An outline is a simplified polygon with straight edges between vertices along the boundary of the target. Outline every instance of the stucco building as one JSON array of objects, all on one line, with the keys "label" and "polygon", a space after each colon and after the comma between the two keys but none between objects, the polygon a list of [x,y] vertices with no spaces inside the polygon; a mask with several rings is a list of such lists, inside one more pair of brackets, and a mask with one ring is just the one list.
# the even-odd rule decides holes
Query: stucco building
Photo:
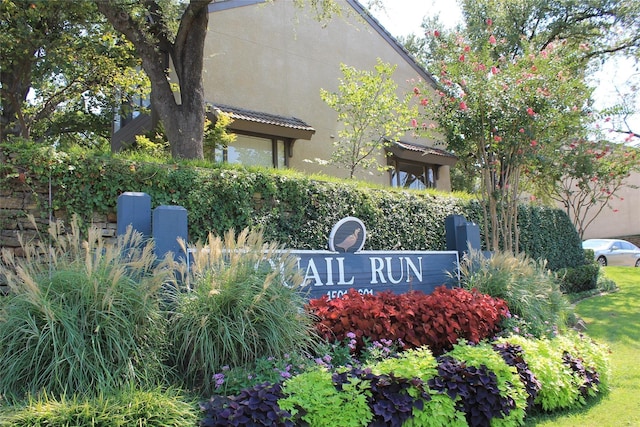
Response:
[{"label": "stucco building", "polygon": [[[309,174],[316,173],[346,178],[350,173],[325,162],[331,158],[335,140],[342,125],[337,120],[337,113],[320,98],[320,89],[336,92],[342,76],[340,65],[345,64],[360,70],[373,70],[378,60],[398,66],[393,75],[398,87],[399,97],[412,90],[418,80],[434,83],[432,78],[380,24],[356,0],[339,0],[344,13],[326,22],[319,22],[308,9],[298,8],[289,0],[270,2],[255,0],[218,0],[209,5],[209,28],[205,45],[204,88],[213,118],[221,112],[229,114],[234,121],[228,128],[237,135],[236,142],[214,154],[216,159],[244,164],[292,168]],[[451,189],[449,167],[455,164],[457,157],[435,145],[437,141],[417,137],[409,129],[406,134],[386,150],[376,153],[378,164],[394,166],[384,174],[372,169],[356,176],[378,184],[421,188],[432,187],[447,191]],[[145,128],[142,119],[132,121],[113,136],[125,141],[128,136]]]}]

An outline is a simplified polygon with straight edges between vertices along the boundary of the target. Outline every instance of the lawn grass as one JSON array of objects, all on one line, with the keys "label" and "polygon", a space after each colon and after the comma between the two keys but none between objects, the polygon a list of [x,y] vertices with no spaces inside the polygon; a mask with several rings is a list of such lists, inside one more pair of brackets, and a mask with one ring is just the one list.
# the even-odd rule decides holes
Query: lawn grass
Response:
[{"label": "lawn grass", "polygon": [[587,299],[577,303],[576,312],[586,323],[588,336],[600,343],[608,345],[612,352],[610,356],[612,373],[611,388],[609,393],[589,402],[587,406],[575,410],[558,413],[528,417],[525,426],[584,427],[605,427],[640,426],[640,268],[624,267],[607,267],[602,270],[607,277],[615,281],[619,288],[619,292]]}]

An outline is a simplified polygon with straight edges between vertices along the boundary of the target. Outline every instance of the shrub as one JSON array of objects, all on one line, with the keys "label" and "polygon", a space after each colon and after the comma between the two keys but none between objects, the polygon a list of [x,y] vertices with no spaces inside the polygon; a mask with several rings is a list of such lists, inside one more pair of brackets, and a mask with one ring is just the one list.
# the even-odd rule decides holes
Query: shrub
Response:
[{"label": "shrub", "polygon": [[560,288],[563,293],[579,293],[593,290],[597,288],[600,265],[595,262],[591,262],[591,263],[576,267],[560,269],[557,276],[561,279]]},{"label": "shrub", "polygon": [[25,405],[13,411],[5,413],[0,421],[0,427],[78,426],[125,427],[135,426],[144,427],[191,427],[197,424],[198,416],[197,406],[187,401],[174,389],[159,389],[143,390],[132,388],[127,388],[107,394],[102,394],[92,397],[83,397],[75,396],[70,398],[62,397],[56,399],[43,393],[39,398],[29,400]]},{"label": "shrub", "polygon": [[0,365],[4,370],[0,380],[0,394],[17,397],[43,389],[54,395],[81,391],[97,391],[127,383],[146,384],[162,380],[164,373],[162,368],[165,318],[158,304],[161,285],[169,278],[165,264],[154,265],[153,246],[143,243],[141,235],[129,231],[114,244],[106,244],[97,229],[91,227],[84,241],[75,221],[67,234],[62,233],[63,228],[60,222],[50,227],[51,247],[42,238],[39,245],[23,244],[24,258],[14,258],[4,251],[0,270],[7,280],[10,292],[1,306],[0,325]]},{"label": "shrub", "polygon": [[[22,176],[31,189],[47,189],[51,180],[53,210],[79,214],[88,222],[94,212],[105,213],[115,211],[117,196],[125,191],[140,191],[150,195],[154,206],[170,204],[184,206],[189,212],[189,234],[193,241],[206,240],[210,231],[222,235],[228,229],[240,230],[249,227],[263,227],[266,240],[280,242],[289,248],[314,249],[325,247],[327,234],[336,221],[346,216],[357,216],[365,222],[368,234],[367,249],[445,250],[445,217],[457,213],[478,224],[483,224],[481,204],[469,194],[453,194],[434,191],[409,191],[386,188],[373,188],[346,181],[327,182],[326,177],[309,177],[288,170],[258,169],[227,165],[212,167],[191,167],[183,161],[172,159],[170,164],[154,164],[142,161],[140,157],[134,160],[118,156],[114,158],[89,152],[65,153],[40,144],[13,141],[0,146],[6,160],[0,171],[0,181],[7,189],[17,184],[16,177]],[[547,259],[552,270],[584,264],[580,238],[565,211],[541,206],[521,205],[518,214],[520,233],[520,250],[535,259]]]},{"label": "shrub", "polygon": [[540,406],[543,410],[550,411],[577,406],[580,397],[579,388],[582,382],[568,365],[563,362],[563,352],[558,346],[556,340],[550,340],[545,338],[536,340],[515,335],[508,338],[500,339],[500,341],[520,346],[523,350],[523,355],[533,375],[540,381],[541,387],[538,395],[535,400],[535,404]]},{"label": "shrub", "polygon": [[546,269],[544,263],[536,261],[523,254],[515,256],[507,253],[496,253],[489,257],[478,251],[473,251],[460,262],[461,285],[466,289],[476,289],[480,292],[506,301],[510,313],[522,322],[515,325],[519,328],[519,333],[532,335],[538,337],[555,335],[557,326],[563,327],[566,315],[569,310],[569,305],[559,288],[558,280],[555,274]]},{"label": "shrub", "polygon": [[313,330],[311,318],[303,309],[304,301],[299,289],[302,279],[295,268],[295,258],[279,251],[275,244],[264,245],[261,232],[245,230],[236,237],[232,231],[227,233],[224,240],[210,235],[207,246],[200,245],[196,246],[190,267],[183,280],[184,288],[172,295],[172,314],[169,320],[168,334],[172,349],[172,359],[179,374],[189,388],[199,387],[204,394],[213,393],[215,386],[213,375],[221,371],[224,365],[232,368],[250,365],[259,357],[269,355],[278,358],[286,354],[304,350],[313,344]]},{"label": "shrub", "polygon": [[352,289],[341,298],[329,299],[325,297],[309,301],[308,310],[319,319],[316,324],[317,331],[327,340],[341,342],[348,338],[348,334],[355,334],[355,352],[360,353],[365,345],[365,339],[372,341],[389,340],[393,342],[401,341],[406,349],[427,345],[434,353],[439,354],[450,348],[461,338],[475,342],[492,336],[498,329],[498,324],[508,312],[505,302],[476,292],[462,289],[449,289],[443,286],[428,295],[415,291],[398,295],[387,291],[372,295],[362,295]]}]

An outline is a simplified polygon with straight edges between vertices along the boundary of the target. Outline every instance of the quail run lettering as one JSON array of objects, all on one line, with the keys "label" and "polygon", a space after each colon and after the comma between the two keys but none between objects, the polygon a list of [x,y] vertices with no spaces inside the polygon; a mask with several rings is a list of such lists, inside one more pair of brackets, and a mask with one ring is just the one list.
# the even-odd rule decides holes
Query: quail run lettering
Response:
[{"label": "quail run lettering", "polygon": [[454,271],[458,260],[457,252],[414,251],[364,251],[356,253],[339,253],[327,251],[293,251],[292,253],[297,259],[299,269],[305,278],[303,283],[310,297],[315,298],[325,294],[332,298],[342,294],[352,287],[363,293],[371,294],[385,290],[401,293],[411,290],[419,290],[429,293],[438,286],[451,284],[452,280],[449,271]]},{"label": "quail run lettering", "polygon": [[[397,284],[403,282],[411,283],[413,278],[420,282],[423,280],[422,257],[418,257],[414,260],[409,257],[396,257],[388,256],[384,257],[373,256],[369,257],[370,267],[370,284]],[[320,274],[320,271],[316,265],[316,260],[310,258],[307,262],[304,279],[305,283],[312,286],[353,285],[355,281],[355,276],[351,275],[347,280],[345,269],[345,257],[325,257],[319,261],[324,263],[324,274]]]}]

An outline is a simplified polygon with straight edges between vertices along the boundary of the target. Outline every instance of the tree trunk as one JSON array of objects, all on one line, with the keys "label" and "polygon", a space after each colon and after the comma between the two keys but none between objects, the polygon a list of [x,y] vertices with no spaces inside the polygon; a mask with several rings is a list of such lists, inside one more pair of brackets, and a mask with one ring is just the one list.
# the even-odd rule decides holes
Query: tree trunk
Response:
[{"label": "tree trunk", "polygon": [[[171,42],[167,29],[153,21],[143,26],[133,19],[126,10],[121,8],[120,4],[112,0],[96,0],[99,10],[116,29],[124,34],[134,45],[142,61],[142,66],[151,81],[151,103],[162,123],[170,144],[173,157],[203,159],[203,143],[205,112],[204,90],[202,81],[204,44],[207,32],[208,16],[208,4],[213,0],[191,0],[182,17],[175,41]],[[179,92],[174,94],[169,81],[168,66],[172,67],[176,74]],[[162,9],[155,2],[150,1],[152,16],[158,16]],[[167,55],[171,61],[167,66]]]},{"label": "tree trunk", "polygon": [[31,85],[31,74],[34,52],[30,55],[25,55],[12,61],[10,67],[0,71],[0,103],[2,106],[0,118],[0,142],[4,141],[9,135],[18,136],[29,138],[29,125],[23,115],[22,108],[27,97],[28,92]]}]

